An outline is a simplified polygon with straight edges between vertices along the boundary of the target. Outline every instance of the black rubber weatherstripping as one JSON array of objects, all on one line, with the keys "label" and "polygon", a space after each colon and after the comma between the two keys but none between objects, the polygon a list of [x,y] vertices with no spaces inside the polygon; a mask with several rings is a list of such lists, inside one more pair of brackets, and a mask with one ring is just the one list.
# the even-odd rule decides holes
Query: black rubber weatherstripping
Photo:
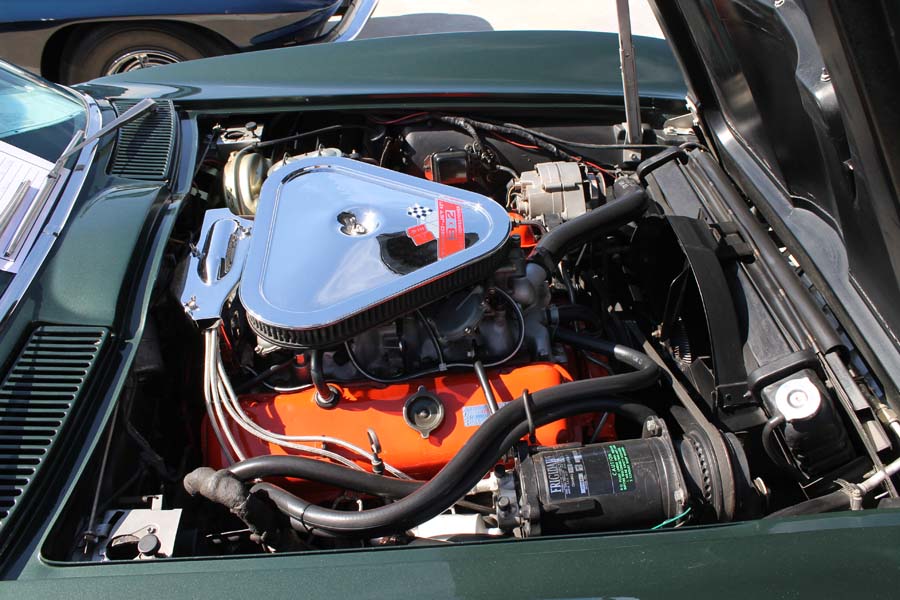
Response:
[{"label": "black rubber weatherstripping", "polygon": [[[465,495],[496,463],[505,452],[528,432],[525,409],[521,399],[510,402],[484,422],[452,460],[431,480],[402,499],[384,506],[356,512],[334,510],[314,505],[272,484],[258,483],[251,490],[251,495],[265,495],[283,512],[290,517],[294,528],[324,535],[375,536],[406,530],[439,514]],[[590,350],[606,354],[637,370],[606,377],[570,382],[535,392],[532,396],[532,413],[538,426],[569,416],[598,411],[609,411],[641,421],[655,414],[648,407],[626,401],[609,399],[609,395],[645,388],[655,383],[659,375],[659,368],[649,357],[635,350],[608,342],[590,338]],[[586,344],[582,336],[562,329],[560,339],[574,339]]]},{"label": "black rubber weatherstripping", "polygon": [[624,191],[617,199],[592,210],[559,226],[542,236],[532,252],[529,259],[540,264],[550,273],[555,271],[556,265],[566,252],[593,239],[622,227],[640,216],[646,210],[648,199],[644,189],[635,181],[621,177],[616,186]]},{"label": "black rubber weatherstripping", "polygon": [[816,514],[846,509],[850,507],[851,498],[847,491],[842,489],[831,493],[796,504],[767,515],[765,518],[774,518]]}]

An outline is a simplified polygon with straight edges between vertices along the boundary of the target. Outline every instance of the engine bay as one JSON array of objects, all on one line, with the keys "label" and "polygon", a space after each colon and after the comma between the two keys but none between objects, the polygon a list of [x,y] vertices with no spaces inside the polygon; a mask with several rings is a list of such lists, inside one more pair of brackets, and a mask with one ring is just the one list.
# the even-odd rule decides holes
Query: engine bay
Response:
[{"label": "engine bay", "polygon": [[[95,472],[86,476],[44,554],[66,561],[106,561],[463,543],[554,535],[658,530],[815,512],[810,506],[855,481],[863,488],[858,507],[891,500],[897,493],[879,472],[891,449],[882,425],[897,421],[848,404],[827,366],[809,348],[797,347],[780,312],[756,277],[760,259],[739,228],[707,206],[706,198],[737,193],[695,128],[661,111],[646,111],[642,143],[626,144],[619,114],[579,119],[549,113],[465,114],[424,110],[324,112],[287,111],[197,119],[205,143],[156,294],[142,348]],[[866,381],[864,366],[857,360],[857,381]],[[885,484],[877,498],[862,496]]]}]

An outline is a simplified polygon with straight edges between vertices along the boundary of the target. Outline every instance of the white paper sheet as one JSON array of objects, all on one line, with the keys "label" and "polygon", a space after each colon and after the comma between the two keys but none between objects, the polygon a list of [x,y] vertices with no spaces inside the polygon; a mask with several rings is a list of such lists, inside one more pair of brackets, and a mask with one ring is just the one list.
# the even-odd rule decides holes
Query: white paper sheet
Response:
[{"label": "white paper sheet", "polygon": [[[19,224],[28,206],[46,183],[47,175],[54,165],[48,161],[0,140],[0,240],[8,238]],[[13,204],[17,196],[22,194],[21,184],[26,181],[30,183],[17,203]],[[9,270],[12,265],[4,259],[0,264],[0,269]]]}]

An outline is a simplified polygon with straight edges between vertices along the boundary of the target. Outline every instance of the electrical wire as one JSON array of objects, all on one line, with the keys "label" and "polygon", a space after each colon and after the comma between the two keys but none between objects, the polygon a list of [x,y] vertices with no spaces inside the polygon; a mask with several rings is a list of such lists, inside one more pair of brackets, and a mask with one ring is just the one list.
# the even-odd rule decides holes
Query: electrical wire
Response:
[{"label": "electrical wire", "polygon": [[383,125],[388,125],[397,124],[409,121],[413,119],[425,117],[427,118],[430,114],[429,112],[420,112],[414,113],[400,117],[387,120],[382,120],[372,117],[370,117],[372,121],[378,124]]},{"label": "electrical wire", "polygon": [[444,368],[445,363],[442,349],[435,331],[431,324],[420,310],[416,309],[416,314],[423,324],[435,349],[439,364],[439,368]]},{"label": "electrical wire", "polygon": [[595,443],[607,421],[609,416],[609,412],[604,412],[602,415],[600,420],[591,437],[590,438],[588,443],[591,444]]},{"label": "electrical wire", "polygon": [[242,368],[254,376],[250,381],[254,384],[248,387],[247,382],[244,383],[235,391],[239,394],[251,389],[255,385],[259,384],[272,391],[280,393],[293,393],[305,390],[313,387],[312,384],[303,384],[296,386],[276,386],[266,381],[266,379],[273,374],[270,368],[260,374],[250,367],[246,366]]},{"label": "electrical wire", "polygon": [[[253,422],[240,405],[239,401],[230,388],[230,384],[224,370],[224,365],[219,356],[218,363],[219,376],[224,380],[231,409],[230,414],[235,421],[250,433],[263,440],[280,446],[326,457],[356,469],[363,470],[356,463],[340,455],[321,448],[295,444],[294,442],[321,443],[341,447],[361,456],[370,462],[375,458],[372,454],[361,448],[342,439],[329,436],[311,435],[285,435],[272,432]],[[398,477],[409,478],[406,474],[385,463],[385,469]]]},{"label": "electrical wire", "polygon": [[295,364],[295,358],[271,366],[261,372],[256,371],[249,366],[242,367],[254,376],[235,388],[238,394],[246,392],[250,390],[258,384],[260,384],[274,391],[298,391],[307,386],[299,386],[296,388],[279,388],[268,383],[266,380],[277,373]]},{"label": "electrical wire", "polygon": [[505,126],[529,132],[548,141],[571,147],[577,147],[600,150],[619,150],[642,149],[662,149],[671,147],[672,146],[661,144],[630,144],[626,143],[598,144],[568,140],[512,123],[504,123]]},{"label": "electrical wire", "polygon": [[691,507],[687,507],[685,511],[675,516],[665,520],[658,524],[650,528],[651,531],[660,529],[670,524],[678,522],[679,520],[688,515],[691,511]]},{"label": "electrical wire", "polygon": [[[255,437],[272,444],[329,459],[357,470],[364,470],[353,461],[341,455],[322,448],[298,444],[294,442],[318,443],[340,447],[356,454],[371,462],[375,458],[371,453],[347,441],[329,436],[291,436],[274,433],[256,424],[243,410],[227,375],[218,347],[216,329],[207,330],[207,363],[209,387],[213,409],[218,405],[223,407],[234,423]],[[215,433],[217,423],[225,439],[220,439],[220,444],[226,452],[230,446],[243,461],[242,453],[233,439],[233,434],[229,440],[231,431],[223,414],[214,411],[217,421],[210,418]],[[408,475],[384,462],[385,470],[400,478],[409,479]],[[203,377],[207,380],[207,372]]]},{"label": "electrical wire", "polygon": [[216,438],[225,456],[227,462],[232,465],[235,461],[235,456],[239,460],[246,458],[237,447],[236,441],[224,420],[221,409],[221,398],[218,387],[218,381],[215,376],[215,358],[218,354],[217,341],[218,332],[215,327],[205,332],[205,357],[204,374],[205,396],[208,417]]},{"label": "electrical wire", "polygon": [[[630,144],[624,143],[598,144],[565,139],[512,123],[495,123],[487,121],[479,121],[463,117],[444,115],[432,115],[426,112],[419,112],[386,121],[374,120],[378,124],[387,125],[421,119],[434,118],[462,129],[473,137],[475,149],[480,153],[483,143],[475,130],[479,129],[489,132],[491,136],[517,147],[533,151],[545,151],[557,157],[582,163],[610,177],[614,177],[613,173],[600,165],[556,146],[558,144],[565,147],[598,150],[621,150],[664,149],[672,146],[661,144]],[[506,135],[517,135],[530,143],[519,142],[511,139]]]},{"label": "electrical wire", "polygon": [[516,147],[529,150],[541,150],[538,146],[534,145],[524,144],[513,140],[500,134],[496,134],[493,136],[507,143]]}]

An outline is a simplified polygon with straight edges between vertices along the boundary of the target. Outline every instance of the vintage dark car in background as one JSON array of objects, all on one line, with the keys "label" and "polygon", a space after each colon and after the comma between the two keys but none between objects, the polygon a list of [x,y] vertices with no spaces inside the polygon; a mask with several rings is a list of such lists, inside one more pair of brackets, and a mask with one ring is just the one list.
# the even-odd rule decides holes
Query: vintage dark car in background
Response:
[{"label": "vintage dark car in background", "polygon": [[794,0],[672,0],[655,4],[668,41],[631,37],[625,17],[620,33],[486,32],[370,40],[241,54],[131,72],[64,89],[4,65],[0,86],[2,177],[0,215],[0,590],[8,597],[458,597],[575,598],[897,597],[900,347],[897,111],[893,84],[900,76],[893,5],[831,0],[810,11]]},{"label": "vintage dark car in background", "polygon": [[29,0],[4,1],[0,18],[0,58],[54,81],[70,84],[137,69],[232,53],[301,44],[352,40],[362,29],[377,4],[377,0],[192,0],[180,3],[169,0]]}]

